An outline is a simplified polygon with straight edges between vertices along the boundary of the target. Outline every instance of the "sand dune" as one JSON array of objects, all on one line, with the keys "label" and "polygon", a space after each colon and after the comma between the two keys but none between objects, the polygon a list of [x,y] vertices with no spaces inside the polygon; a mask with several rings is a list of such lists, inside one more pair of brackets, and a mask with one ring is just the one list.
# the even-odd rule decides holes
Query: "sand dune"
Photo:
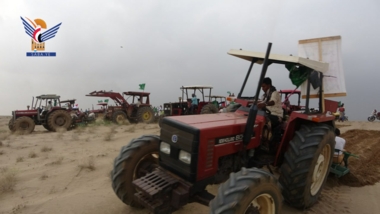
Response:
[{"label": "sand dune", "polygon": [[[120,126],[98,126],[82,128],[66,132],[58,133],[46,132],[42,126],[36,126],[36,131],[28,135],[11,135],[8,130],[7,125],[9,117],[0,117],[0,179],[0,209],[0,213],[13,213],[64,214],[69,213],[116,214],[127,213],[146,214],[148,210],[136,210],[122,203],[113,192],[109,175],[114,159],[123,145],[128,144],[130,140],[145,134],[159,134],[159,128],[157,124],[143,124]],[[367,132],[359,136],[359,131],[348,131],[353,129],[380,130],[380,123],[358,122],[345,122],[341,129],[343,134],[347,134],[347,146],[351,152],[358,154],[363,158],[356,160],[352,160],[352,174],[359,182],[362,187],[358,187],[347,181],[329,176],[328,183],[318,203],[309,210],[301,211],[285,205],[284,214],[297,213],[376,213],[380,208],[377,201],[380,196],[380,185],[375,173],[371,174],[371,182],[364,181],[369,176],[362,174],[361,167],[369,164],[373,170],[379,174],[380,164],[378,160],[368,163],[374,155],[369,153],[370,148],[380,147],[379,132]],[[208,213],[208,208],[198,204],[190,204],[175,213]],[[218,186],[214,185],[207,188],[215,194]]]}]

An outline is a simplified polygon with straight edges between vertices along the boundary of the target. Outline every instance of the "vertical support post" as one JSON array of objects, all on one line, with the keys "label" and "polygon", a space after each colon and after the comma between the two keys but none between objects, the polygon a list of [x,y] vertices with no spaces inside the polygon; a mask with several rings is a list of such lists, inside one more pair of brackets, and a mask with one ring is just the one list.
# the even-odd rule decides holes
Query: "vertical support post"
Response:
[{"label": "vertical support post", "polygon": [[[249,143],[253,134],[254,136],[255,134],[253,130],[257,114],[258,109],[257,104],[258,98],[260,91],[262,82],[266,74],[267,69],[269,62],[269,56],[272,44],[273,43],[269,43],[267,49],[260,77],[258,83],[254,101],[251,107],[250,108],[244,133],[243,138],[243,143],[244,147],[249,144]],[[250,72],[250,71],[251,70],[247,71]],[[253,62],[251,65],[252,66]]]},{"label": "vertical support post", "polygon": [[253,65],[253,64],[258,60],[253,58],[251,62],[251,64],[248,70],[247,74],[245,78],[241,89],[237,97],[237,98],[241,98],[243,92],[247,81],[250,75]]},{"label": "vertical support post", "polygon": [[322,50],[321,43],[321,39],[319,39],[318,42],[318,47],[319,61],[322,62]]},{"label": "vertical support post", "polygon": [[324,91],[323,79],[324,77],[323,73],[320,73],[320,79],[321,83],[319,93],[320,106],[319,104],[320,113],[324,113],[325,111],[325,106]]},{"label": "vertical support post", "polygon": [[308,114],[310,113],[309,107],[310,95],[310,87],[311,83],[310,79],[310,75],[309,73],[307,80],[307,89],[306,100],[305,113]]}]

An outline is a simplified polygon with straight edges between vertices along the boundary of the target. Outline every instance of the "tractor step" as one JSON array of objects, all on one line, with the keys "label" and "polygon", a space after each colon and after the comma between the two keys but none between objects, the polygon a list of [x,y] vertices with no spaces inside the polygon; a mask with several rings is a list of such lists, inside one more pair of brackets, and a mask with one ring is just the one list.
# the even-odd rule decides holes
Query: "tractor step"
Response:
[{"label": "tractor step", "polygon": [[170,213],[171,209],[171,207],[166,205],[164,199],[151,199],[141,192],[137,192],[136,194],[135,192],[135,197],[139,203],[143,205],[145,208],[149,209],[152,213],[157,214],[163,214]]},{"label": "tractor step", "polygon": [[[169,213],[173,210],[173,206],[178,207],[174,205],[176,205],[182,201],[176,201],[177,203],[172,204],[172,197],[177,191],[172,192],[179,184],[179,180],[175,178],[169,174],[158,168],[152,172],[140,178],[133,181],[133,184],[137,191],[134,195],[138,202],[155,214],[160,214]],[[181,198],[180,196],[175,198]]]},{"label": "tractor step", "polygon": [[179,181],[177,179],[161,170],[157,168],[152,172],[140,178],[133,181],[133,185],[135,186],[138,191],[140,191],[146,196],[151,199],[154,199],[164,197],[165,195],[176,187]]}]

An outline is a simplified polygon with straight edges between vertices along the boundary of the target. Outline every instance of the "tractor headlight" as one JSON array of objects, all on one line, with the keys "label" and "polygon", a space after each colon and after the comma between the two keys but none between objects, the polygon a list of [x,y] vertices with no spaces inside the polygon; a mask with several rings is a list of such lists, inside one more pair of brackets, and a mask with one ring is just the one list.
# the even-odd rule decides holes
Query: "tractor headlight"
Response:
[{"label": "tractor headlight", "polygon": [[179,160],[187,164],[190,164],[191,162],[191,154],[188,152],[181,150],[179,154]]},{"label": "tractor headlight", "polygon": [[161,141],[160,147],[160,151],[166,154],[170,154],[170,145],[168,143],[162,142]]}]

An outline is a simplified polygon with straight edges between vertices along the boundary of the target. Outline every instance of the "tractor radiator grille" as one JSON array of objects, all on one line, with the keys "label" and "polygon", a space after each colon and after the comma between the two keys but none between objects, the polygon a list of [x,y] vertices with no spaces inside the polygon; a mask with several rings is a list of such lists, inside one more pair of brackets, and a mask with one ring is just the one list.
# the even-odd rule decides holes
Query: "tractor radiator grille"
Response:
[{"label": "tractor radiator grille", "polygon": [[213,164],[213,160],[214,148],[214,142],[213,140],[209,140],[207,144],[206,164],[206,168],[211,168]]}]

